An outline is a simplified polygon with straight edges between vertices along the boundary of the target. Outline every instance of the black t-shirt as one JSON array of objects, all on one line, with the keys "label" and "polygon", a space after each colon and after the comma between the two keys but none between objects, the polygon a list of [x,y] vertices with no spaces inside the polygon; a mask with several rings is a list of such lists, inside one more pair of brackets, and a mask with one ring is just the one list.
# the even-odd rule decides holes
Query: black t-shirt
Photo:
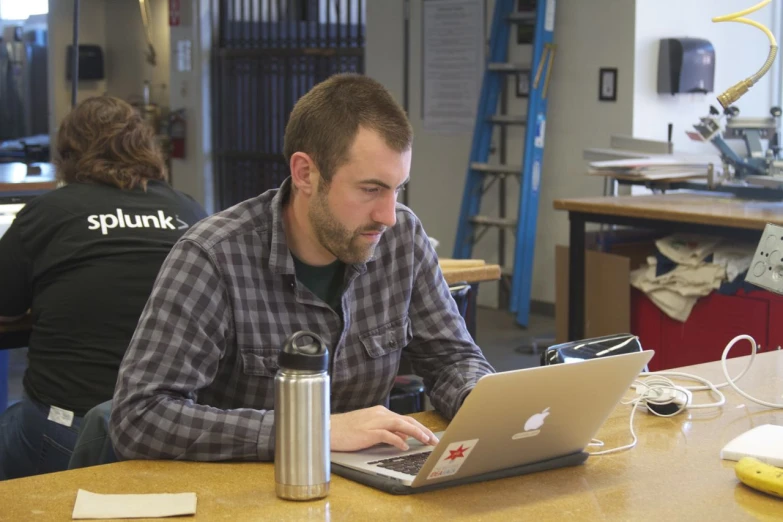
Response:
[{"label": "black t-shirt", "polygon": [[[336,312],[342,324],[343,320],[341,302],[344,288],[345,264],[338,259],[328,265],[320,266],[315,266],[304,263],[292,253],[295,269],[296,278],[314,294]],[[329,368],[332,368],[334,349],[329,347]]]},{"label": "black t-shirt", "polygon": [[341,316],[341,301],[343,290],[344,272],[345,264],[339,260],[324,266],[315,266],[304,263],[292,254],[297,279],[303,283],[309,290]]},{"label": "black t-shirt", "polygon": [[63,187],[32,200],[19,212],[14,222],[0,240],[0,316],[18,316],[31,309],[33,322],[28,354],[29,363],[23,382],[26,393],[41,402],[69,410],[80,416],[92,407],[112,397],[119,366],[162,263],[174,244],[187,229],[206,215],[198,202],[162,182],[150,181],[146,191],[136,189],[127,191],[104,185],[76,183]]}]

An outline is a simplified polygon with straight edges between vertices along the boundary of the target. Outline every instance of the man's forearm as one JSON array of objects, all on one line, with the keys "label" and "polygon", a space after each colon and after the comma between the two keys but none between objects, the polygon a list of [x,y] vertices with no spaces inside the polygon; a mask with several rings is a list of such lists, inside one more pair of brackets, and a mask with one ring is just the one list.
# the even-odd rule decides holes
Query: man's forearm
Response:
[{"label": "man's forearm", "polygon": [[136,403],[129,401],[115,405],[112,411],[110,426],[111,439],[116,453],[123,459],[168,459],[210,461],[241,460],[250,461],[268,461],[274,459],[274,410],[263,411],[246,408],[226,410],[195,404],[188,400],[165,397],[161,399],[153,398]]}]

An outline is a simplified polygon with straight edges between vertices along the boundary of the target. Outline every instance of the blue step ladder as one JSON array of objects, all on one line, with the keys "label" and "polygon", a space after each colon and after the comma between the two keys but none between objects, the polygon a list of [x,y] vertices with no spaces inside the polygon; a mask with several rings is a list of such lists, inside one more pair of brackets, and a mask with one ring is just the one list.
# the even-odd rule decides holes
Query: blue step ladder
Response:
[{"label": "blue step ladder", "polygon": [[[498,262],[505,268],[505,231],[514,231],[515,241],[513,268],[509,274],[504,268],[504,282],[510,277],[509,309],[516,314],[516,321],[523,326],[528,326],[538,206],[538,200],[542,168],[547,105],[547,94],[555,49],[553,39],[555,0],[537,0],[535,13],[516,12],[517,0],[496,0],[492,22],[489,46],[489,57],[483,79],[459,219],[453,257],[459,259],[471,258],[474,245],[491,229],[500,230]],[[527,115],[510,115],[505,113],[505,95],[501,97],[507,83],[507,75],[528,72],[530,76]],[[508,63],[508,55],[511,29],[519,24],[533,25],[533,58],[531,66]],[[508,125],[520,125],[526,128],[521,166],[505,163],[505,132]],[[485,216],[480,214],[482,196],[499,180],[501,189],[500,216]],[[508,176],[519,180],[519,207],[517,219],[505,216],[505,183]],[[501,145],[499,161],[490,163],[493,131],[498,127]]]}]

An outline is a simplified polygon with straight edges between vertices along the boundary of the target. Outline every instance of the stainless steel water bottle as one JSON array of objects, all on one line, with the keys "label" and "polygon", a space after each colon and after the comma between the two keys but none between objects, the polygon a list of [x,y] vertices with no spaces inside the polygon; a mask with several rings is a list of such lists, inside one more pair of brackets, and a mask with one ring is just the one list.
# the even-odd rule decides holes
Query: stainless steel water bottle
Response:
[{"label": "stainless steel water bottle", "polygon": [[301,331],[294,334],[288,339],[279,356],[279,369],[275,378],[275,470],[276,492],[278,497],[291,500],[306,500],[322,498],[328,494],[330,479],[330,381],[328,373],[329,353],[324,341],[318,335],[305,331]]}]

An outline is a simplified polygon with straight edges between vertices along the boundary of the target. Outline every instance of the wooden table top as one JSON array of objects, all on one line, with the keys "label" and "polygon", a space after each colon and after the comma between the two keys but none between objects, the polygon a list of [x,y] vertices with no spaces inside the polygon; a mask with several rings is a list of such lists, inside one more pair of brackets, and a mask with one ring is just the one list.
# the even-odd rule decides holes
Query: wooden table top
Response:
[{"label": "wooden table top", "polygon": [[[152,461],[130,461],[22,479],[0,482],[0,520],[69,521],[78,488],[105,494],[127,493],[196,492],[198,497],[196,520],[567,520],[626,521],[691,520],[764,521],[781,520],[783,505],[781,500],[745,487],[735,478],[732,462],[720,460],[720,449],[735,436],[764,423],[783,424],[783,410],[771,410],[747,401],[731,390],[726,390],[727,404],[720,410],[692,410],[674,418],[660,418],[638,410],[635,426],[639,439],[638,447],[617,454],[590,458],[585,465],[409,496],[393,496],[333,475],[329,497],[319,501],[295,503],[277,499],[274,492],[274,466],[269,463],[204,463]],[[783,350],[759,355],[751,371],[739,382],[745,391],[764,400],[780,402],[783,391]],[[596,436],[609,448],[627,444],[631,439],[629,431],[630,406],[619,405]],[[718,383],[724,381],[719,363],[711,363],[686,369]],[[416,416],[435,431],[447,424],[433,411]],[[729,361],[730,372],[735,376],[745,364],[746,357]],[[710,400],[704,392],[697,392],[694,399],[702,403]]]},{"label": "wooden table top", "polygon": [[23,163],[0,163],[0,192],[35,191],[43,191],[56,189],[57,185],[55,179],[55,170],[53,165],[49,163],[36,163],[32,166],[40,168],[40,173],[34,174],[28,174],[28,167]]},{"label": "wooden table top", "polygon": [[470,284],[501,279],[501,269],[499,265],[493,264],[487,264],[482,260],[458,260],[442,258],[439,262],[445,279],[449,285],[460,282],[465,282]]},{"label": "wooden table top", "polygon": [[744,200],[729,194],[689,192],[635,196],[611,196],[554,200],[554,209],[595,214],[607,214],[621,216],[653,219],[740,228],[762,230],[767,223],[783,224],[783,202]]}]

